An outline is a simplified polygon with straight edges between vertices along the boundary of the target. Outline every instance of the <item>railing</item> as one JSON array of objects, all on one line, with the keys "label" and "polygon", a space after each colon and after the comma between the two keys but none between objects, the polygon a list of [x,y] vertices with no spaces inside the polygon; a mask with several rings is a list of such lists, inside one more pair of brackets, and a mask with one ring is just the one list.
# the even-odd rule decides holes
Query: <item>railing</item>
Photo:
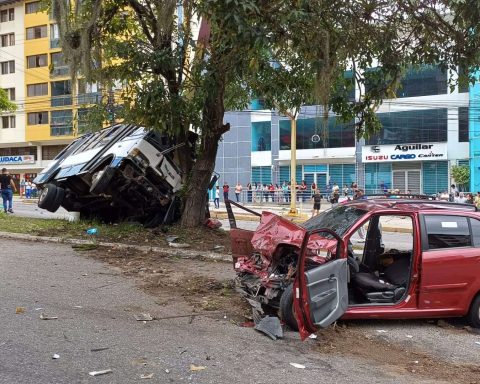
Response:
[{"label": "railing", "polygon": [[51,99],[51,106],[53,107],[57,107],[68,106],[72,105],[72,98],[69,94],[69,96],[65,96],[53,97]]},{"label": "railing", "polygon": [[50,132],[51,136],[69,136],[73,134],[73,126],[71,125],[63,125],[61,126],[51,126],[51,130]]},{"label": "railing", "polygon": [[59,48],[60,46],[60,39],[58,38],[54,38],[56,39],[50,39],[50,49]]},{"label": "railing", "polygon": [[55,67],[55,68],[51,70],[50,75],[51,78],[63,76],[68,76],[69,74],[69,67],[67,66],[58,66],[60,67]]}]

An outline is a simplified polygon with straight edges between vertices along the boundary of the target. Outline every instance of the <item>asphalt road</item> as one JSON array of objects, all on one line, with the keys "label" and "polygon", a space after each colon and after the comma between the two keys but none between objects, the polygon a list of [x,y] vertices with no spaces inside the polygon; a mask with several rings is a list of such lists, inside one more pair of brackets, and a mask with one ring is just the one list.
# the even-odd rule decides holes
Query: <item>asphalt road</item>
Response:
[{"label": "asphalt road", "polygon": [[[389,372],[383,369],[374,369],[370,362],[360,357],[320,353],[315,348],[316,340],[299,341],[296,333],[288,332],[283,340],[275,342],[249,328],[236,327],[221,315],[216,318],[198,317],[191,323],[189,318],[166,319],[144,323],[134,319],[133,314],[147,312],[156,317],[188,315],[190,309],[179,296],[166,304],[156,304],[155,298],[139,290],[133,280],[122,276],[118,270],[80,255],[67,246],[4,240],[0,252],[0,290],[2,297],[0,312],[0,383],[12,384],[91,383],[137,383],[142,374],[154,374],[152,382],[165,383],[356,383],[397,383],[428,382],[403,372]],[[472,361],[471,348],[475,348],[471,335],[460,336],[460,343],[469,342],[468,351],[461,354],[462,359]],[[109,369],[114,372],[104,376],[90,377],[88,372]],[[50,316],[57,316],[58,320],[40,320],[40,313]],[[291,367],[290,362],[304,364],[305,370]],[[377,323],[366,331],[374,334],[376,328],[385,326]],[[206,367],[200,371],[191,371],[191,364]],[[26,308],[24,313],[16,314],[16,307]],[[418,335],[410,329],[415,338],[412,342],[418,342]],[[394,334],[390,327],[386,337]],[[60,359],[52,359],[53,354],[58,354]],[[438,341],[434,347],[440,348]]]},{"label": "asphalt road", "polygon": [[14,215],[22,217],[41,218],[50,219],[48,218],[59,219],[64,219],[69,217],[70,215],[65,209],[61,208],[56,212],[52,213],[46,210],[38,208],[36,200],[32,200],[27,202],[24,202],[18,199],[14,199],[13,205]]}]

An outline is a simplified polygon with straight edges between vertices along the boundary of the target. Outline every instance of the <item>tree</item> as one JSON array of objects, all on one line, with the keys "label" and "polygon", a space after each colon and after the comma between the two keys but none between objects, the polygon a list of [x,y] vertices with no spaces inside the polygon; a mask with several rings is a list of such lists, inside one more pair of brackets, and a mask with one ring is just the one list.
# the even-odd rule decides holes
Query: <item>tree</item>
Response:
[{"label": "tree", "polygon": [[4,112],[9,111],[7,112],[12,112],[16,110],[16,104],[12,103],[9,99],[7,92],[3,89],[0,88],[0,112]]},{"label": "tree", "polygon": [[[411,65],[436,64],[449,71],[457,71],[457,65],[478,70],[479,56],[478,20],[480,5],[474,0],[313,0],[309,1],[263,0],[79,0],[73,1],[53,0],[53,14],[59,22],[62,47],[74,77],[80,69],[87,80],[99,82],[106,87],[116,81],[124,84],[125,116],[129,119],[169,134],[178,142],[189,143],[189,129],[198,132],[196,160],[191,159],[183,148],[176,153],[185,177],[183,225],[194,226],[203,222],[207,186],[214,168],[218,142],[229,127],[223,120],[225,109],[239,109],[246,106],[249,97],[255,94],[263,95],[272,106],[295,106],[300,103],[317,102],[323,105],[326,114],[330,109],[349,121],[356,117],[358,135],[372,133],[380,127],[375,111],[383,98],[393,95],[405,70]],[[353,84],[342,76],[347,69],[351,70],[362,91],[355,101],[349,100],[348,89]],[[196,41],[194,30],[199,27],[201,36]],[[461,80],[472,80],[471,76],[463,74]]]},{"label": "tree", "polygon": [[451,167],[451,173],[453,178],[457,184],[459,188],[459,189],[464,190],[467,188],[470,181],[470,168],[467,166],[463,166],[455,165]]}]

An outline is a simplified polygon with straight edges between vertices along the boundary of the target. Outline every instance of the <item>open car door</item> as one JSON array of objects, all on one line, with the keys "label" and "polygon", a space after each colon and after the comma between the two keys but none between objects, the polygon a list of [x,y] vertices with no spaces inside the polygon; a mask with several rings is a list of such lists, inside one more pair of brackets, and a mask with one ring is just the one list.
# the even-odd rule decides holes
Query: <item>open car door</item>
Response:
[{"label": "open car door", "polygon": [[[348,269],[347,258],[343,258],[344,248],[344,243],[340,237],[332,230],[323,228],[314,230],[306,234],[303,241],[296,279],[294,286],[294,309],[302,341],[319,328],[325,328],[342,316],[347,309],[348,305]],[[310,237],[318,233],[325,233],[334,237],[337,241],[336,253],[330,260],[323,264],[312,269],[306,270],[305,266],[308,242]]]}]

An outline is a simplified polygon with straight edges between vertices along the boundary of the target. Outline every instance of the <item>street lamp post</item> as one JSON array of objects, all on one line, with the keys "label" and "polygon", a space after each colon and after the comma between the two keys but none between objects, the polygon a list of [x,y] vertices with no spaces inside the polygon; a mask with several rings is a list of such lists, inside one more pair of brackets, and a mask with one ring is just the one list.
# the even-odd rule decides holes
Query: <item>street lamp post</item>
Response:
[{"label": "street lamp post", "polygon": [[289,114],[291,126],[291,151],[290,174],[291,196],[290,204],[290,208],[289,215],[297,215],[298,211],[296,207],[296,114]]}]

